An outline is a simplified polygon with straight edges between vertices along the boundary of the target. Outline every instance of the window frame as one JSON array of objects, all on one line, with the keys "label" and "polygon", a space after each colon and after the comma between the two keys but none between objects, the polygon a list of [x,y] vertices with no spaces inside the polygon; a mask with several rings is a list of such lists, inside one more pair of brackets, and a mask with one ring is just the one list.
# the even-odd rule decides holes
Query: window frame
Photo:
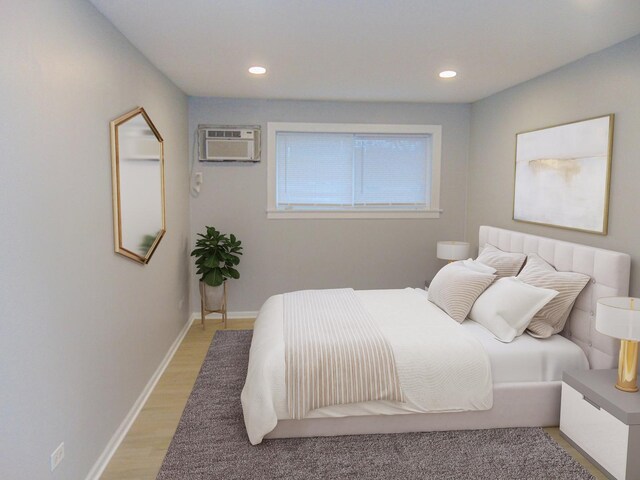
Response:
[{"label": "window frame", "polygon": [[[268,197],[267,208],[267,219],[302,219],[306,218],[319,219],[429,219],[440,218],[441,211],[440,204],[441,153],[442,145],[442,125],[367,124],[339,123],[267,122],[267,193]],[[277,132],[315,133],[389,134],[422,134],[431,135],[432,146],[431,171],[431,185],[427,185],[431,194],[429,208],[419,209],[388,208],[383,210],[361,208],[333,210],[311,209],[307,210],[301,209],[278,209],[276,204],[277,190],[277,175],[276,138]]]}]

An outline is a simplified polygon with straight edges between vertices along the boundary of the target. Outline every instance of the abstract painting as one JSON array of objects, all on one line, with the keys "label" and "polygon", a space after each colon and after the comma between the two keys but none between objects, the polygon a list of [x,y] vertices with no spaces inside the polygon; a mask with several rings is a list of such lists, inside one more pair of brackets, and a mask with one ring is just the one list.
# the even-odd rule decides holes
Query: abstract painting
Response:
[{"label": "abstract painting", "polygon": [[516,145],[515,187],[513,216],[514,220],[607,235],[608,208],[614,114],[517,134]]}]

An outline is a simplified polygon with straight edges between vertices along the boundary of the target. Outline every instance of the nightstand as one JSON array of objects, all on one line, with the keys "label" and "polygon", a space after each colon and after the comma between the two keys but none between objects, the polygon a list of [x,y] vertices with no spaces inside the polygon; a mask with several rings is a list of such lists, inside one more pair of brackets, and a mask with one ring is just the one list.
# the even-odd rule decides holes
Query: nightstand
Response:
[{"label": "nightstand", "polygon": [[585,370],[566,372],[563,375],[560,425],[561,435],[572,445],[601,469],[608,477],[620,480],[640,480],[640,393],[626,393],[616,389],[617,370]]}]

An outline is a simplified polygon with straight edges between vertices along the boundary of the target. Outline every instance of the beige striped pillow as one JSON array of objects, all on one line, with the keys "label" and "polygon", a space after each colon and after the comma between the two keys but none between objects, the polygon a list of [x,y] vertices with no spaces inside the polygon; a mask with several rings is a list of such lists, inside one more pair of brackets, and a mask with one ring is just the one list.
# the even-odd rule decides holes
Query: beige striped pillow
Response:
[{"label": "beige striped pillow", "polygon": [[562,331],[575,301],[577,297],[590,280],[590,276],[574,272],[559,272],[536,254],[529,254],[524,268],[517,278],[524,282],[534,286],[558,291],[559,293],[535,315],[527,329],[529,334],[538,338],[547,338]]},{"label": "beige striped pillow", "polygon": [[525,253],[519,253],[505,252],[487,243],[484,248],[476,260],[495,269],[498,278],[509,277],[516,276],[522,267],[527,257]]},{"label": "beige striped pillow", "polygon": [[443,267],[435,276],[428,289],[428,299],[459,323],[465,320],[478,296],[494,281],[496,275],[478,272],[464,266],[462,262],[455,262]]}]

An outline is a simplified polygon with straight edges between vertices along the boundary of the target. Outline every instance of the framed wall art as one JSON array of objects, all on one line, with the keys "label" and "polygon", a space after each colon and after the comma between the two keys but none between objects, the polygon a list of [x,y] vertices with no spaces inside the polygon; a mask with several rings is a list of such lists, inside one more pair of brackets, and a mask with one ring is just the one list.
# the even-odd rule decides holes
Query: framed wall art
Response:
[{"label": "framed wall art", "polygon": [[513,220],[606,235],[608,224],[609,192],[612,152],[614,114],[603,116],[516,134],[515,183],[513,213]]}]

